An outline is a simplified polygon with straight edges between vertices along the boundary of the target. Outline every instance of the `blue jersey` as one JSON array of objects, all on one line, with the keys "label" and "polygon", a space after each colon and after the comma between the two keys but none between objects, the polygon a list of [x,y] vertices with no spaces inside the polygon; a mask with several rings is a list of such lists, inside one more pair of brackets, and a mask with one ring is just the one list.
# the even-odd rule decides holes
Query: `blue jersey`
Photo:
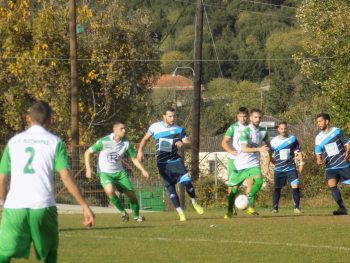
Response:
[{"label": "blue jersey", "polygon": [[148,131],[156,141],[157,163],[166,163],[180,161],[181,157],[179,156],[177,147],[176,147],[175,143],[183,139],[188,137],[183,128],[175,124],[171,126],[166,125],[164,122],[158,122],[151,125]]},{"label": "blue jersey", "polygon": [[323,156],[325,160],[326,164],[326,169],[337,169],[347,167],[350,165],[350,163],[344,160],[345,152],[345,145],[350,144],[349,138],[345,135],[341,129],[333,127],[328,133],[322,131],[316,136],[315,143],[315,153]]},{"label": "blue jersey", "polygon": [[273,151],[275,162],[275,171],[282,172],[290,171],[296,169],[295,160],[295,153],[301,150],[297,139],[295,136],[289,136],[286,138],[282,138],[279,136],[275,136],[271,141],[272,153]]}]

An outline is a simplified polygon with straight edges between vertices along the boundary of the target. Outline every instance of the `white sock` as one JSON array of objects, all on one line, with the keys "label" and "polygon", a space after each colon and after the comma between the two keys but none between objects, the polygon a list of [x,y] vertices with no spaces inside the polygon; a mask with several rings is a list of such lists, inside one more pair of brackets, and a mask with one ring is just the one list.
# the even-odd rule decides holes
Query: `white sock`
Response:
[{"label": "white sock", "polygon": [[184,212],[182,208],[183,207],[177,207],[176,209],[179,214]]},{"label": "white sock", "polygon": [[193,204],[197,203],[196,202],[196,199],[195,198],[191,198],[192,205]]}]

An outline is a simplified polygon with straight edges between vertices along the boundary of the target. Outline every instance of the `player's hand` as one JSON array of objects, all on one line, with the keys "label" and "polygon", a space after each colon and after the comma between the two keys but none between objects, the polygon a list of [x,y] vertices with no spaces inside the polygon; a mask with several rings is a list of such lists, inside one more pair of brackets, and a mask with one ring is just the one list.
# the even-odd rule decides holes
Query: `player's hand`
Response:
[{"label": "player's hand", "polygon": [[259,148],[259,152],[263,153],[264,152],[268,152],[270,150],[268,146],[266,145],[264,145]]},{"label": "player's hand", "polygon": [[142,162],[143,160],[143,153],[142,152],[138,152],[137,154],[137,158],[139,162]]},{"label": "player's hand", "polygon": [[149,179],[149,173],[145,170],[144,171],[143,169],[142,174],[146,179]]},{"label": "player's hand", "polygon": [[175,144],[175,147],[176,145],[177,149],[181,149],[182,145],[183,147],[183,142],[181,141],[177,141]]},{"label": "player's hand", "polygon": [[304,166],[299,165],[298,168],[299,175],[300,174],[303,172]]},{"label": "player's hand", "polygon": [[234,150],[232,150],[231,153],[233,156],[237,156],[238,155],[238,151]]},{"label": "player's hand", "polygon": [[83,224],[88,228],[91,228],[94,224],[95,216],[93,212],[90,208],[89,206],[85,206],[84,208],[83,206],[83,212],[84,220]]},{"label": "player's hand", "polygon": [[348,162],[350,161],[350,153],[349,152],[345,152],[344,160]]}]

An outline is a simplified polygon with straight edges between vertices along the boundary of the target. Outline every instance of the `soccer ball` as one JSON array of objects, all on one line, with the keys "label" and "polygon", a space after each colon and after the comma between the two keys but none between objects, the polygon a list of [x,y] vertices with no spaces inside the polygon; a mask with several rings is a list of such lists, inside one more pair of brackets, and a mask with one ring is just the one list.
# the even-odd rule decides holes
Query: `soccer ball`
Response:
[{"label": "soccer ball", "polygon": [[249,204],[249,201],[247,196],[245,195],[239,195],[235,200],[235,204],[236,208],[240,210],[244,210],[248,208]]}]

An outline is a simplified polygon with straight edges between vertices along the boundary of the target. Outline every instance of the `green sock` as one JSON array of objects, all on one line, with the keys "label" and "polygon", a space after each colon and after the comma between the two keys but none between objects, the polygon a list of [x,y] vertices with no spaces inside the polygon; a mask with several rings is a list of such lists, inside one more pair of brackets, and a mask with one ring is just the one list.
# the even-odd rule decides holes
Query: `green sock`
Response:
[{"label": "green sock", "polygon": [[10,257],[1,256],[0,254],[0,263],[9,263],[11,259]]},{"label": "green sock", "polygon": [[228,212],[232,212],[234,205],[234,201],[236,196],[238,192],[238,188],[232,188],[230,193],[227,198],[228,200],[228,210],[227,210]]},{"label": "green sock", "polygon": [[134,219],[137,219],[139,216],[139,204],[137,199],[135,203],[131,203],[131,211],[132,209]]},{"label": "green sock", "polygon": [[114,205],[120,212],[124,213],[125,211],[125,210],[120,201],[118,197],[114,195],[115,196],[110,197],[109,199],[110,203]]},{"label": "green sock", "polygon": [[249,194],[250,197],[249,204],[250,207],[254,207],[255,205],[256,194],[258,193],[261,188],[263,183],[263,179],[260,177],[261,178],[256,178]]},{"label": "green sock", "polygon": [[51,251],[50,251],[44,261],[44,263],[56,263],[57,261],[57,250],[53,250]]}]

